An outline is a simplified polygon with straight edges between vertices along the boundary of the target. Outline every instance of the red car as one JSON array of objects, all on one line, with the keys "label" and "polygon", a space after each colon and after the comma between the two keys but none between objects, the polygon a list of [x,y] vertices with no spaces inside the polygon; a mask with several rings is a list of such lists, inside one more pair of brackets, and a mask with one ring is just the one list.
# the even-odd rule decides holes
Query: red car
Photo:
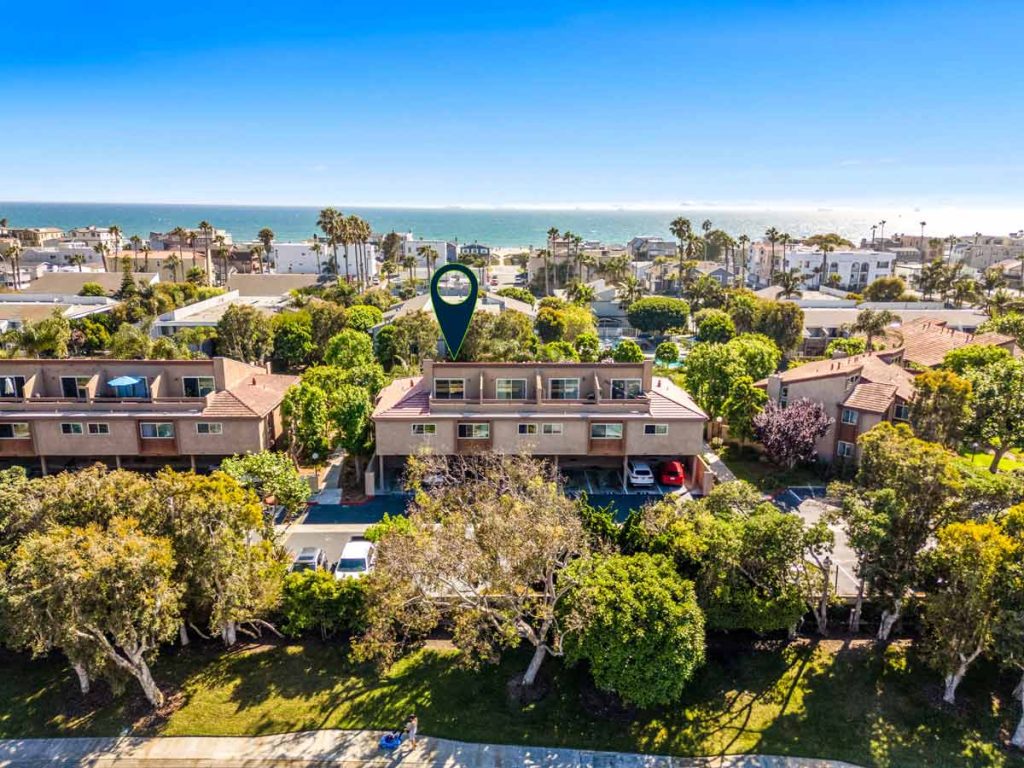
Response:
[{"label": "red car", "polygon": [[675,486],[680,487],[685,485],[685,472],[682,463],[678,461],[667,461],[660,465],[658,471],[658,480],[660,484],[667,486]]}]

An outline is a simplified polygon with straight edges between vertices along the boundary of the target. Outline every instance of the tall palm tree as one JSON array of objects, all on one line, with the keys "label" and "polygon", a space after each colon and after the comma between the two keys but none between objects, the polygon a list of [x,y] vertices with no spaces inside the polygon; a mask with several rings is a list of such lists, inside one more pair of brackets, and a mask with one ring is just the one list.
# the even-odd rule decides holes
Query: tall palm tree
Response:
[{"label": "tall palm tree", "polygon": [[550,259],[553,258],[555,242],[559,239],[560,233],[557,228],[553,227],[547,231],[548,245],[547,251],[544,257],[545,296],[550,296]]},{"label": "tall palm tree", "polygon": [[596,290],[591,286],[579,281],[574,281],[567,287],[566,294],[572,303],[581,306],[585,306],[596,300]]},{"label": "tall palm tree", "polygon": [[357,270],[357,277],[361,289],[368,287],[370,278],[369,274],[370,270],[367,255],[367,245],[372,235],[372,228],[367,221],[354,215],[348,218],[351,235],[356,248]]},{"label": "tall palm tree", "polygon": [[111,225],[108,229],[112,239],[114,248],[115,265],[120,265],[120,253],[121,231],[118,225]]},{"label": "tall palm tree", "polygon": [[432,279],[437,260],[439,256],[438,252],[431,246],[422,245],[417,248],[417,254],[424,262],[427,272],[427,279],[429,283]]},{"label": "tall palm tree", "polygon": [[769,276],[773,276],[776,271],[775,266],[776,262],[775,257],[775,244],[780,240],[780,233],[775,227],[771,227],[766,230],[765,235],[766,240],[770,243],[771,249],[770,261]]},{"label": "tall palm tree", "polygon": [[176,240],[178,248],[178,263],[183,264],[183,245],[188,236],[188,231],[181,226],[177,226],[170,233]]},{"label": "tall palm tree", "polygon": [[818,248],[822,255],[822,262],[819,273],[819,288],[825,285],[829,278],[828,265],[828,254],[834,251],[836,247],[834,243],[826,241],[818,243]]},{"label": "tall palm tree", "polygon": [[779,299],[802,295],[799,289],[803,282],[803,278],[799,269],[795,268],[787,272],[781,272],[775,275],[774,283],[781,288],[778,294]]},{"label": "tall palm tree", "polygon": [[149,269],[149,262],[150,254],[152,249],[148,242],[142,245],[141,250],[143,254],[144,262],[144,269],[143,271],[148,273]]},{"label": "tall palm tree", "polygon": [[623,279],[619,286],[617,293],[619,299],[620,307],[626,308],[644,296],[644,287],[640,280],[632,274],[627,274]]},{"label": "tall palm tree", "polygon": [[[263,227],[258,233],[258,239],[263,246],[262,253],[266,255],[269,262],[275,233],[268,227]],[[260,274],[265,273],[265,269],[263,259],[260,257]]]},{"label": "tall palm tree", "polygon": [[985,296],[990,296],[995,289],[1005,287],[1007,283],[1004,273],[1004,270],[1000,267],[994,267],[988,269],[983,273],[981,281],[981,288],[983,289]]},{"label": "tall palm tree", "polygon": [[212,285],[213,273],[213,266],[211,256],[213,227],[207,220],[201,220],[198,225],[198,230],[202,233],[204,240],[205,262],[207,281],[207,285]]},{"label": "tall palm tree", "polygon": [[414,276],[413,271],[417,264],[416,256],[411,253],[405,253],[401,258],[400,264],[404,268],[408,270],[410,286],[414,284]]},{"label": "tall palm tree", "polygon": [[314,253],[316,260],[317,273],[319,274],[321,270],[321,261],[320,259],[323,247],[314,234],[314,241],[310,249]]},{"label": "tall palm tree", "polygon": [[263,274],[263,263],[264,249],[262,244],[256,244],[252,246],[251,255],[255,257],[259,266],[259,272]]},{"label": "tall palm tree", "polygon": [[109,254],[109,246],[103,242],[98,242],[93,247],[94,252],[100,256],[105,271],[109,271],[107,263],[107,257]]},{"label": "tall palm tree", "polygon": [[678,263],[679,277],[677,289],[678,296],[682,297],[683,288],[682,281],[682,276],[684,271],[685,251],[685,244],[692,234],[692,225],[689,219],[682,217],[677,217],[670,222],[669,229],[672,234],[678,241]]},{"label": "tall palm tree", "polygon": [[712,229],[713,225],[710,219],[706,219],[701,223],[701,228],[704,234],[705,238],[706,238],[708,234]]},{"label": "tall palm tree", "polygon": [[69,263],[78,267],[78,271],[81,272],[83,271],[83,265],[85,261],[85,257],[82,253],[78,252],[73,252],[68,258]]},{"label": "tall palm tree", "polygon": [[226,245],[226,241],[224,235],[216,235],[213,240],[216,254],[221,261],[222,267],[222,284],[226,287],[229,274],[229,257],[231,249]]},{"label": "tall palm tree", "polygon": [[172,252],[164,261],[164,265],[170,273],[172,282],[177,282],[178,280],[177,273],[179,265],[183,265],[183,260],[181,256],[177,255]]},{"label": "tall palm tree", "polygon": [[748,251],[747,249],[751,239],[745,234],[741,234],[737,240],[739,244],[741,255],[741,261],[739,273],[741,286],[746,286],[746,277],[748,258]]},{"label": "tall palm tree", "polygon": [[133,254],[133,259],[137,260],[139,251],[142,245],[142,239],[138,234],[133,234],[129,239],[130,244],[132,248]]},{"label": "tall palm tree", "polygon": [[999,288],[994,293],[985,303],[985,310],[989,317],[993,317],[1005,313],[1013,303],[1014,297],[1009,291],[1004,288]]},{"label": "tall palm tree", "polygon": [[3,257],[10,262],[12,269],[12,284],[15,290],[19,290],[21,286],[20,279],[20,263],[21,247],[20,243],[16,242],[7,246],[3,252]]},{"label": "tall palm tree", "polygon": [[583,237],[577,234],[573,234],[571,241],[573,252],[573,260],[575,264],[575,273],[578,280],[582,280],[582,249]]},{"label": "tall palm tree", "polygon": [[782,272],[788,272],[789,270],[786,257],[786,250],[788,245],[792,242],[792,236],[788,233],[782,233],[779,238],[782,248]]},{"label": "tall palm tree", "polygon": [[924,265],[927,259],[927,252],[924,233],[925,231],[926,221],[920,221],[921,232],[920,239],[921,261],[922,266]]},{"label": "tall palm tree", "polygon": [[865,309],[860,311],[856,321],[852,326],[852,331],[864,333],[866,337],[866,350],[869,352],[873,351],[873,338],[884,335],[888,326],[900,321],[900,317],[888,310],[877,310]]},{"label": "tall palm tree", "polygon": [[324,233],[328,244],[332,249],[332,255],[331,264],[333,273],[337,275],[338,271],[337,248],[341,241],[343,216],[341,212],[332,207],[328,207],[321,210],[318,218],[317,225]]}]

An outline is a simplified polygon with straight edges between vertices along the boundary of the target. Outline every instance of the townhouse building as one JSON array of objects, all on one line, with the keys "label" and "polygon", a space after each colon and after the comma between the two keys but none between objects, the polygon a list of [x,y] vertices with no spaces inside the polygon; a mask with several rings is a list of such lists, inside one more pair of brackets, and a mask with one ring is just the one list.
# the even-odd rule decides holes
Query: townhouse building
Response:
[{"label": "townhouse building", "polygon": [[423,365],[423,375],[395,380],[379,394],[373,414],[377,454],[372,468],[375,476],[367,490],[385,491],[397,488],[407,457],[425,453],[452,455],[491,451],[509,454],[529,454],[552,460],[562,469],[620,469],[623,488],[629,459],[653,461],[668,459],[683,461],[690,482],[700,482],[700,462],[696,460],[702,450],[706,415],[686,392],[666,378],[652,376],[652,363],[454,363],[427,361]]},{"label": "townhouse building", "polygon": [[805,398],[823,405],[827,414],[834,420],[828,431],[817,442],[815,448],[819,459],[827,462],[840,461],[855,462],[858,458],[857,438],[882,421],[905,422],[909,420],[910,404],[914,396],[914,375],[902,367],[902,348],[882,353],[866,354],[809,363],[773,375],[757,384],[766,389],[769,399],[784,406]]},{"label": "townhouse building", "polygon": [[0,361],[0,461],[47,473],[101,461],[117,467],[150,469],[165,465],[197,469],[214,468],[224,457],[272,448],[283,433],[280,405],[286,391],[297,377],[271,374],[264,369],[225,358],[197,360],[123,360],[81,359],[8,359]]}]

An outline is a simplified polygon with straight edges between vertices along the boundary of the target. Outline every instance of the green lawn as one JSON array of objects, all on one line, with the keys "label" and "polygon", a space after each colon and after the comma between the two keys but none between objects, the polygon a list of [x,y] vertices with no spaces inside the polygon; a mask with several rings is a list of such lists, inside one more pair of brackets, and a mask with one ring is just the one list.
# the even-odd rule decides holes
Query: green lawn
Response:
[{"label": "green lawn", "polygon": [[972,671],[962,687],[960,708],[955,712],[938,705],[939,678],[898,645],[884,653],[867,644],[853,648],[838,641],[751,650],[745,648],[715,651],[679,706],[653,712],[596,714],[585,673],[547,661],[550,691],[538,704],[514,706],[505,695],[505,682],[525,666],[525,657],[514,653],[499,666],[473,671],[456,666],[449,651],[424,651],[399,664],[383,677],[348,662],[343,647],[312,642],[246,648],[222,655],[211,645],[166,653],[154,666],[158,681],[176,691],[181,706],[164,721],[133,726],[133,717],[145,711],[132,687],[124,697],[89,706],[80,698],[67,668],[56,661],[27,662],[21,657],[0,657],[7,672],[0,679],[0,737],[113,734],[129,730],[167,734],[261,734],[317,728],[381,728],[397,726],[414,709],[426,734],[474,741],[558,745],[693,755],[751,752],[827,757],[883,768],[939,768],[943,766],[1024,766],[1024,759],[997,746],[1015,722],[1018,709],[1010,694],[1014,680],[986,666]]},{"label": "green lawn", "polygon": [[[737,478],[751,483],[762,490],[769,491],[796,485],[810,485],[819,486],[827,484],[812,467],[798,467],[792,470],[784,470],[769,463],[760,461],[757,452],[750,448],[741,450],[735,445],[724,446],[719,456]],[[764,487],[763,480],[770,475],[772,488]]]},{"label": "green lawn", "polygon": [[[1001,460],[999,466],[1000,471],[1006,472],[1024,468],[1024,461],[1019,457],[1024,456],[1024,452],[1018,449],[1011,454],[1004,456]],[[984,451],[973,453],[969,451],[961,451],[960,455],[977,467],[984,469],[988,469],[993,459],[993,455]]]}]

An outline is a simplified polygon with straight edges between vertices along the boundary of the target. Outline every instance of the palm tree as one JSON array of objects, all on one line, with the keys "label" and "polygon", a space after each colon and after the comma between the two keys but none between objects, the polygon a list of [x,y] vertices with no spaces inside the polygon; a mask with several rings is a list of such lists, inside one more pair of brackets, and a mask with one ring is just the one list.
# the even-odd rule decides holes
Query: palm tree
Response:
[{"label": "palm tree", "polygon": [[994,267],[986,270],[982,275],[981,286],[986,296],[990,296],[993,290],[1004,287],[1008,284],[1004,275],[1004,270],[1000,267]]},{"label": "palm tree", "polygon": [[706,238],[708,234],[712,229],[713,225],[710,219],[706,219],[701,223],[701,228],[704,234],[705,238]]},{"label": "palm tree", "polygon": [[164,266],[170,271],[172,282],[177,282],[177,270],[178,266],[184,264],[181,256],[177,255],[172,252],[164,261]]},{"label": "palm tree", "polygon": [[775,274],[775,244],[780,240],[780,233],[775,227],[771,227],[766,230],[765,235],[766,240],[770,243],[771,249],[769,274],[770,276]]},{"label": "palm tree", "polygon": [[822,255],[822,262],[819,273],[819,287],[823,286],[829,278],[828,267],[828,254],[834,251],[836,247],[832,242],[827,241],[823,241],[818,244],[818,248]]},{"label": "palm tree", "polygon": [[439,255],[434,247],[422,245],[417,248],[417,255],[423,260],[428,272],[428,282],[432,279],[434,270]]},{"label": "palm tree", "polygon": [[985,303],[985,310],[989,317],[993,317],[1005,313],[1014,302],[1014,298],[1010,292],[1004,288],[999,288],[994,293]]},{"label": "palm tree", "polygon": [[954,280],[950,288],[950,291],[954,305],[958,308],[961,308],[965,302],[974,302],[981,294],[978,283],[972,278],[964,276]]},{"label": "palm tree", "polygon": [[133,259],[137,260],[139,251],[143,242],[141,237],[137,234],[133,234],[129,239],[132,248],[133,254]]},{"label": "palm tree", "polygon": [[366,246],[372,235],[372,228],[368,222],[356,215],[348,217],[350,233],[356,247],[357,269],[357,277],[361,289],[368,287],[369,283],[369,264],[367,258]]},{"label": "palm tree", "polygon": [[3,257],[10,262],[12,269],[12,284],[15,290],[20,289],[20,261],[21,247],[20,243],[15,242],[5,248],[3,252]]},{"label": "palm tree", "polygon": [[[263,246],[263,253],[265,253],[269,259],[275,234],[272,229],[265,227],[258,232],[258,238]],[[260,272],[263,273],[265,272],[263,261],[260,259]]]},{"label": "palm tree", "polygon": [[115,264],[120,264],[120,252],[121,230],[117,225],[111,225],[108,229],[109,232],[114,245]]},{"label": "palm tree", "polygon": [[[251,249],[251,258],[255,257],[259,265],[260,272],[261,274],[263,270],[262,266],[263,262],[263,248],[262,244],[254,244]],[[251,263],[250,268],[251,270]]]},{"label": "palm tree", "polygon": [[410,286],[414,283],[414,278],[413,271],[417,264],[416,256],[411,253],[405,253],[401,258],[400,264],[403,268],[408,269]]},{"label": "palm tree", "polygon": [[599,272],[605,276],[609,281],[615,284],[621,284],[626,276],[629,274],[630,260],[628,256],[624,254],[607,259],[604,263],[599,266]]},{"label": "palm tree", "polygon": [[143,254],[144,260],[144,269],[143,271],[148,273],[149,269],[149,262],[150,254],[152,249],[148,242],[143,245],[141,249]]},{"label": "palm tree", "polygon": [[627,308],[644,296],[644,287],[637,277],[628,273],[622,281],[617,292],[621,308]]},{"label": "palm tree", "polygon": [[921,232],[920,239],[921,261],[922,267],[926,261],[926,249],[925,238],[924,233],[926,224],[925,220],[920,222]]},{"label": "palm tree", "polygon": [[321,209],[318,219],[317,225],[324,233],[327,239],[328,244],[332,249],[332,256],[331,263],[333,274],[338,275],[337,247],[340,242],[343,217],[341,212],[331,207]]},{"label": "palm tree", "polygon": [[786,258],[786,249],[788,245],[792,240],[790,233],[782,233],[780,236],[780,242],[782,246],[782,271],[784,272],[788,271],[788,266]]},{"label": "palm tree", "polygon": [[553,227],[547,231],[548,245],[547,251],[543,254],[544,260],[545,293],[546,297],[550,295],[550,264],[549,259],[553,257],[554,249],[554,243],[558,240],[560,233],[557,228]]},{"label": "palm tree", "polygon": [[682,217],[677,217],[671,221],[669,227],[670,231],[678,241],[678,251],[679,279],[677,289],[678,296],[682,297],[683,288],[682,281],[682,277],[684,270],[683,266],[685,259],[684,246],[684,242],[687,241],[692,233],[692,225],[688,218]]},{"label": "palm tree", "polygon": [[581,306],[585,306],[593,302],[596,298],[596,292],[593,287],[579,281],[574,281],[567,288],[566,294],[572,303]]},{"label": "palm tree", "polygon": [[198,227],[204,238],[205,264],[208,285],[212,285],[213,267],[211,257],[211,251],[213,227],[208,221],[203,220],[199,222]]},{"label": "palm tree", "polygon": [[107,256],[109,253],[109,246],[102,242],[98,242],[93,247],[94,252],[100,256],[104,267],[104,271],[109,271],[107,264]]},{"label": "palm tree", "polygon": [[746,286],[746,276],[748,257],[747,248],[750,242],[750,238],[746,234],[742,234],[737,238],[742,256],[739,273],[741,286]]},{"label": "palm tree", "polygon": [[68,258],[69,263],[78,267],[78,271],[81,272],[83,271],[83,265],[85,261],[85,255],[79,252],[73,252]]},{"label": "palm tree", "polygon": [[778,294],[778,298],[787,298],[801,295],[799,288],[803,282],[803,278],[799,269],[795,268],[787,272],[781,272],[775,275],[774,280],[775,284],[781,288]]},{"label": "palm tree", "polygon": [[873,351],[873,339],[878,336],[883,336],[890,325],[900,321],[900,317],[887,310],[879,310],[864,309],[859,313],[856,321],[852,326],[852,331],[864,333],[866,337],[866,350],[869,352]]},{"label": "palm tree", "polygon": [[181,226],[177,226],[169,233],[176,239],[178,247],[178,263],[183,264],[183,245],[188,236],[188,231]]},{"label": "palm tree", "polygon": [[221,259],[222,265],[222,284],[226,286],[229,274],[229,258],[230,250],[227,246],[223,235],[215,235],[214,240],[215,248],[217,256]]},{"label": "palm tree", "polygon": [[313,244],[310,249],[315,255],[317,268],[317,273],[319,274],[321,270],[320,262],[320,258],[323,248],[320,242],[317,240],[314,234],[314,240]]},{"label": "palm tree", "polygon": [[581,247],[583,242],[583,237],[576,234],[573,234],[571,238],[571,243],[573,256],[573,260],[575,264],[576,275],[578,279],[582,280],[582,251]]}]

